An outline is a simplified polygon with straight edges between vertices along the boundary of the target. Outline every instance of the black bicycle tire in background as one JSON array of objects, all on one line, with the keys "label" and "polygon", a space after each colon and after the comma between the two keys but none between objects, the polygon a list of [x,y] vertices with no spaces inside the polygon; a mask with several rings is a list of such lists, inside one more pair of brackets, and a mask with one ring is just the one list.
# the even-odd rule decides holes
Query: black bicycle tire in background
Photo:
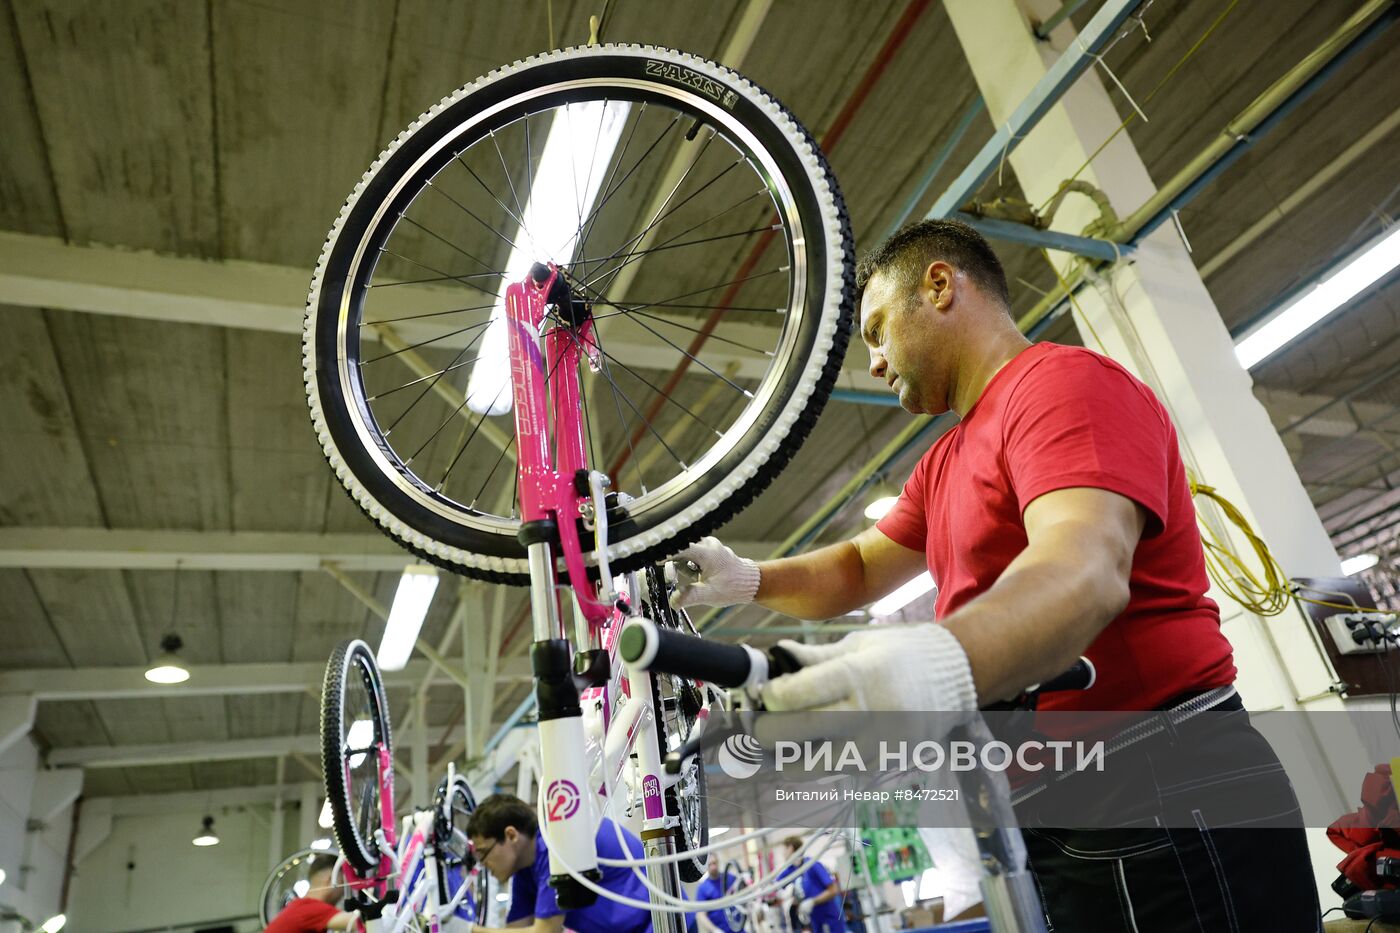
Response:
[{"label": "black bicycle tire in background", "polygon": [[455,92],[415,121],[374,163],[344,206],[329,235],[312,282],[303,337],[305,384],[313,422],[328,461],[357,505],[397,542],[432,563],[478,578],[514,584],[528,583],[528,565],[509,519],[454,500],[413,472],[413,456],[402,458],[376,420],[362,381],[358,341],[376,259],[401,218],[457,154],[452,150],[465,139],[468,148],[487,135],[478,121],[506,119],[501,108],[560,107],[575,91],[594,101],[616,91],[672,104],[680,115],[689,106],[729,121],[757,144],[755,163],[770,167],[772,187],[787,193],[779,222],[798,225],[802,263],[781,267],[791,270],[790,293],[803,299],[784,311],[780,355],[774,355],[745,415],[713,447],[715,459],[684,462],[668,494],[636,500],[632,521],[613,526],[608,549],[615,572],[641,568],[712,532],[750,503],[784,468],[813,427],[831,391],[845,355],[852,315],[854,267],[849,223],[840,191],[822,152],[804,128],[770,95],[731,70],[688,54],[647,46],[604,45],[545,54],[505,67]]},{"label": "black bicycle tire in background", "polygon": [[[332,828],[338,845],[347,862],[361,875],[372,874],[378,867],[381,857],[374,838],[374,830],[380,827],[380,787],[377,777],[378,763],[373,753],[367,753],[376,777],[372,786],[352,786],[352,780],[346,780],[346,753],[345,704],[350,690],[362,689],[369,702],[373,733],[371,745],[384,747],[392,758],[392,742],[388,708],[381,677],[371,649],[363,640],[353,639],[343,642],[334,649],[327,664],[323,683],[321,703],[321,736],[323,779],[332,817]],[[357,816],[356,807],[369,810]]]},{"label": "black bicycle tire in background", "polygon": [[[692,883],[704,878],[708,856],[693,854],[708,844],[709,836],[706,774],[701,756],[695,755],[685,773],[663,793],[666,814],[679,819],[674,835],[676,851],[691,853],[690,857],[677,861],[678,876],[682,882]],[[687,739],[704,704],[702,694],[690,680],[662,673],[651,672],[657,740],[663,756],[668,749],[668,733],[676,727],[682,742]],[[645,572],[648,599],[643,611],[659,625],[680,631],[689,628],[682,611],[671,609],[667,596],[663,573],[658,566],[650,566]],[[694,811],[688,811],[682,804],[692,794],[697,803]],[[674,705],[674,716],[667,716],[665,706],[669,702]]]},{"label": "black bicycle tire in background", "polygon": [[[735,894],[742,888],[747,886],[743,882],[744,870],[738,861],[731,860],[722,866],[720,876],[721,886],[726,897]],[[742,933],[747,925],[748,915],[744,905],[739,905],[731,907],[724,908],[727,921],[733,933]]]}]

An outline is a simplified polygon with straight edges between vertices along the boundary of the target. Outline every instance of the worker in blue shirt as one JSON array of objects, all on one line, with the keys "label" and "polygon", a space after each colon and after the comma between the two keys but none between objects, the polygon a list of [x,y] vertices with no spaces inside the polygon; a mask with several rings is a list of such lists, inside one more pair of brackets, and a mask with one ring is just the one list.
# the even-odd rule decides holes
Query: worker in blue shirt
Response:
[{"label": "worker in blue shirt", "polygon": [[[511,882],[511,902],[506,918],[506,927],[532,926],[532,933],[562,933],[565,927],[576,933],[651,933],[651,911],[599,896],[591,906],[563,911],[549,882],[548,852],[533,807],[514,795],[496,793],[479,803],[466,828],[478,862],[501,883]],[[618,840],[618,829],[612,820],[603,817],[595,838],[597,855],[602,858],[641,858],[644,852],[640,839],[624,828],[620,830],[626,852]],[[606,890],[641,901],[648,901],[649,893],[631,866],[600,865],[602,876],[599,885]],[[509,933],[477,925],[473,933]],[[687,929],[694,930],[694,914],[686,914]]]},{"label": "worker in blue shirt", "polygon": [[[712,852],[707,863],[707,874],[695,888],[694,901],[716,900],[733,892],[739,880],[731,873],[725,873],[722,878],[718,855]],[[700,933],[741,933],[744,927],[744,907],[739,905],[732,908],[720,908],[696,913]]]},{"label": "worker in blue shirt", "polygon": [[[804,925],[809,925],[814,933],[845,933],[845,925],[842,910],[842,901],[838,885],[824,865],[814,859],[804,858],[799,864],[787,867],[778,874],[780,879],[799,873],[794,893],[799,899],[797,906],[798,921]],[[792,836],[784,840],[783,845],[789,860],[804,844],[800,837]]]}]

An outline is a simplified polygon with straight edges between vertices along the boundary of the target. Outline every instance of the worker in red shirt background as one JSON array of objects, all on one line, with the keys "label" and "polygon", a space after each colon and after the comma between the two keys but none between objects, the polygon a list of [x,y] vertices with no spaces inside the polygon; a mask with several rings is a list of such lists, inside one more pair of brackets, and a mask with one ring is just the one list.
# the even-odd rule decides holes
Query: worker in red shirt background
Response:
[{"label": "worker in red shirt background", "polygon": [[[953,221],[924,221],[902,229],[870,254],[857,268],[861,331],[875,376],[886,381],[909,413],[934,415],[951,410],[961,419],[924,454],[890,514],[854,538],[799,556],[755,564],[709,537],[680,555],[699,568],[699,577],[676,590],[676,604],[733,605],[752,601],[799,619],[829,619],[870,604],[927,569],[937,584],[936,623],[879,628],[816,647],[784,641],[805,669],[770,683],[763,694],[769,709],[970,710],[1008,698],[1064,672],[1083,654],[1096,664],[1097,679],[1090,690],[1044,695],[1040,709],[1073,710],[1243,710],[1234,688],[1235,667],[1209,587],[1195,514],[1173,424],[1151,390],[1114,361],[1086,349],[1029,342],[1012,321],[1005,275],[993,250],[973,228]],[[1285,829],[1031,830],[1024,835],[1052,930],[1225,930],[1316,931],[1320,926],[1318,900],[1302,825]],[[1259,738],[1254,760],[1276,780],[1273,792],[1297,805],[1273,750]]]},{"label": "worker in red shirt background", "polygon": [[335,905],[343,898],[343,886],[331,884],[335,857],[330,855],[320,855],[313,859],[308,869],[307,877],[309,887],[305,894],[289,902],[276,916],[266,928],[265,933],[322,933],[329,930],[354,930],[359,928],[357,912],[344,912]]}]

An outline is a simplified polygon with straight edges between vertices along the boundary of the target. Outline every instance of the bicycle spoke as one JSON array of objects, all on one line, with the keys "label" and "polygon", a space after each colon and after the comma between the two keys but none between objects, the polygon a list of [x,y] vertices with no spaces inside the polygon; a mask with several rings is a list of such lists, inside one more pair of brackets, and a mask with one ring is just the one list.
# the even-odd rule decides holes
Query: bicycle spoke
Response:
[{"label": "bicycle spoke", "polygon": [[427,278],[410,280],[402,280],[380,283],[372,283],[364,287],[367,289],[377,289],[397,287],[407,285],[425,284],[445,281],[478,278],[494,278],[503,275],[498,271],[481,273],[446,274]]},{"label": "bicycle spoke", "polygon": [[[601,294],[581,283],[577,283],[570,280],[570,284],[579,286],[589,292],[592,297],[588,299],[596,304],[603,304],[623,310],[634,310],[655,307],[663,307],[678,298],[685,298],[741,284],[778,273],[788,271],[789,267],[785,265],[762,273],[758,273],[670,297],[660,302],[649,302],[626,306],[604,298]],[[767,311],[769,309],[754,309]]]},{"label": "bicycle spoke", "polygon": [[488,134],[501,164],[506,179],[512,195],[512,200],[516,207],[516,215],[520,220],[522,232],[526,232],[526,226],[523,217],[525,213],[519,201],[510,171],[507,167],[503,154],[498,144],[493,130]]},{"label": "bicycle spoke", "polygon": [[[647,103],[643,102],[634,119],[630,129],[618,155],[613,161],[612,167],[602,186],[604,192],[608,191],[619,168],[625,160],[627,151],[647,108]],[[598,203],[591,213],[586,225],[581,242],[586,243],[594,228],[603,205]]]},{"label": "bicycle spoke", "polygon": [[459,152],[454,160],[467,170],[492,200],[510,217],[521,227],[525,227],[523,219],[510,208],[480,177],[461,157]]},{"label": "bicycle spoke", "polygon": [[[598,264],[618,257],[634,243],[640,240],[692,200],[721,179],[736,167],[746,162],[741,158],[732,163],[664,213],[659,209],[657,214],[642,230],[635,234],[608,256],[598,260]],[[664,208],[699,162],[702,152],[696,158],[678,184],[667,197],[661,208]],[[712,133],[710,140],[715,137]]]},{"label": "bicycle spoke", "polygon": [[[434,185],[430,182],[427,189],[434,191],[465,213],[484,227],[491,233],[514,249],[518,248],[515,242],[501,233],[497,225],[489,224],[477,214],[447,193],[440,186]],[[489,269],[490,265],[486,263],[481,264]],[[522,225],[521,229],[523,233],[525,229]]]},{"label": "bicycle spoke", "polygon": [[[454,366],[450,364],[448,368],[439,372],[412,403],[404,409],[387,429],[383,431],[383,436],[387,438],[402,420],[428,395],[440,380],[442,375]],[[471,341],[458,352],[457,356],[453,359],[452,364],[456,364],[476,343],[487,331],[482,328]]]},{"label": "bicycle spoke", "polygon": [[469,325],[436,337],[392,351],[385,353],[367,360],[363,360],[358,363],[361,367],[432,343],[473,330],[489,327],[490,320]]},{"label": "bicycle spoke", "polygon": [[[646,253],[659,251],[663,248],[674,248],[667,245],[673,244],[675,240],[711,223],[728,213],[739,208],[749,201],[766,194],[766,190],[760,190],[744,198],[713,215],[671,236],[656,246],[644,250],[630,252],[617,266],[602,274],[609,276],[609,282],[600,291],[605,293],[617,273]],[[764,227],[758,228],[746,233],[755,233],[777,228],[779,224],[770,224]],[[596,266],[594,272],[590,274],[590,281],[597,281],[601,276],[596,274]],[[703,239],[691,242],[698,243],[709,242]]]},{"label": "bicycle spoke", "polygon": [[[594,338],[604,356],[598,371],[609,384],[614,406],[619,424],[628,443],[628,448],[633,457],[633,463],[638,475],[643,494],[648,492],[648,485],[639,461],[635,457],[635,451],[631,435],[630,424],[623,414],[619,400],[619,394],[625,397],[612,376],[605,351],[602,345],[601,336],[595,328]],[[583,348],[576,334],[570,332],[570,337],[582,353]],[[628,400],[629,406],[636,410]],[[620,476],[613,479],[620,481]]]},{"label": "bicycle spoke", "polygon": [[[599,145],[601,139],[603,124],[601,118],[596,124],[594,145],[590,156],[589,167],[585,179],[585,191],[591,186],[591,181],[597,158]],[[586,239],[586,234],[584,239],[577,242],[575,252],[579,253],[583,252]],[[583,230],[582,211],[582,205],[580,201],[579,208],[579,230]],[[603,113],[606,115],[610,102],[608,98],[604,98],[603,105]]]},{"label": "bicycle spoke", "polygon": [[484,310],[489,310],[495,306],[494,303],[489,305],[482,305],[406,316],[381,320],[360,322],[359,327],[389,324],[413,320],[419,320],[429,318],[461,313],[467,313]]},{"label": "bicycle spoke", "polygon": [[[622,315],[632,314],[682,329],[694,333],[705,333],[702,329],[682,324],[671,319],[633,309],[626,309],[602,315],[594,315],[594,321]],[[772,351],[753,346],[718,335],[710,333],[708,339],[722,342],[770,357],[774,355]]]},{"label": "bicycle spoke", "polygon": [[723,433],[695,414],[689,409],[675,400],[672,396],[663,391],[653,383],[645,378],[625,363],[602,350],[608,360],[620,366],[635,378],[655,391],[667,401],[718,437],[722,437]]},{"label": "bicycle spoke", "polygon": [[[608,277],[608,283],[599,289],[599,294],[606,294],[608,288],[621,270],[639,260],[646,255],[723,240],[749,236],[771,230],[779,229],[779,225],[774,224],[756,228],[722,234],[676,243],[669,242],[653,247],[629,253],[621,264],[602,274]],[[586,284],[591,285],[603,276],[598,276],[589,280]]]},{"label": "bicycle spoke", "polygon": [[583,221],[573,235],[577,236],[589,219],[598,215],[614,194],[624,186],[626,182],[662,141],[679,122],[682,114],[678,113],[665,128],[617,183],[602,199],[594,208],[590,215],[590,218]]},{"label": "bicycle spoke", "polygon": [[[619,396],[638,417],[641,422],[667,451],[682,469],[688,469],[688,465],[670,446],[645,417],[612,377],[610,367],[606,364],[611,357],[602,347],[600,342],[599,348],[605,358],[601,370],[612,387],[615,397]],[[624,424],[624,430],[630,425]],[[631,442],[629,433],[629,447]]]},{"label": "bicycle spoke", "polygon": [[416,379],[402,385],[378,392],[374,395],[365,397],[365,402],[372,402],[399,391],[425,381],[474,363],[482,357],[478,356],[468,360],[464,360],[432,373],[426,374]]},{"label": "bicycle spoke", "polygon": [[[600,315],[594,314],[595,319],[611,317],[617,314],[648,308],[674,308],[696,310],[713,310],[717,307],[712,304],[678,303],[672,302],[640,302],[634,305],[623,305],[601,297],[589,299],[592,304],[620,309]],[[760,312],[768,314],[786,314],[785,309],[768,306],[750,306],[726,305],[724,311],[739,311]]]},{"label": "bicycle spoke", "polygon": [[510,441],[501,451],[495,463],[469,504],[468,508],[475,509],[476,505],[480,498],[484,493],[496,471],[504,459],[508,451],[516,445],[517,436],[513,434]]},{"label": "bicycle spoke", "polygon": [[413,225],[451,248],[476,262],[486,269],[491,270],[491,265],[453,243],[405,213],[400,215],[401,219]]},{"label": "bicycle spoke", "polygon": [[739,386],[692,354],[657,331],[631,315],[624,315],[625,318],[642,327],[665,342],[691,360],[748,398],[753,398],[752,392]]},{"label": "bicycle spoke", "polygon": [[451,275],[424,263],[383,247],[380,251],[387,255],[393,256],[432,272],[439,276],[457,281],[461,284],[489,296],[495,297],[495,293],[487,290],[471,282],[466,281],[464,277]]},{"label": "bicycle spoke", "polygon": [[449,475],[488,416],[488,412],[493,408],[503,392],[510,387],[510,383],[505,381],[497,391],[486,411],[481,414],[476,424],[449,465],[442,478],[434,490],[440,493]]}]

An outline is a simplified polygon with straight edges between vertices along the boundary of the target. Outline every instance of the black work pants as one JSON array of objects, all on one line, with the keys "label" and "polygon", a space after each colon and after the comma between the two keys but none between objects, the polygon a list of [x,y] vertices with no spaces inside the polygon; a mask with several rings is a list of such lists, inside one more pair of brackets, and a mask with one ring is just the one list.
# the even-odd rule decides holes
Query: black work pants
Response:
[{"label": "black work pants", "polygon": [[1192,733],[1186,755],[1162,756],[1160,750],[1139,755],[1151,786],[1156,814],[1146,812],[1141,785],[1099,787],[1105,807],[1140,817],[1140,825],[1119,829],[1058,829],[1045,825],[1056,804],[1050,793],[1024,812],[1031,827],[1023,833],[1051,931],[1063,933],[1316,933],[1321,929],[1320,908],[1306,840],[1292,787],[1271,747],[1250,725],[1238,696],[1214,706],[1213,711],[1237,711],[1239,716],[1211,716],[1209,725]]}]

